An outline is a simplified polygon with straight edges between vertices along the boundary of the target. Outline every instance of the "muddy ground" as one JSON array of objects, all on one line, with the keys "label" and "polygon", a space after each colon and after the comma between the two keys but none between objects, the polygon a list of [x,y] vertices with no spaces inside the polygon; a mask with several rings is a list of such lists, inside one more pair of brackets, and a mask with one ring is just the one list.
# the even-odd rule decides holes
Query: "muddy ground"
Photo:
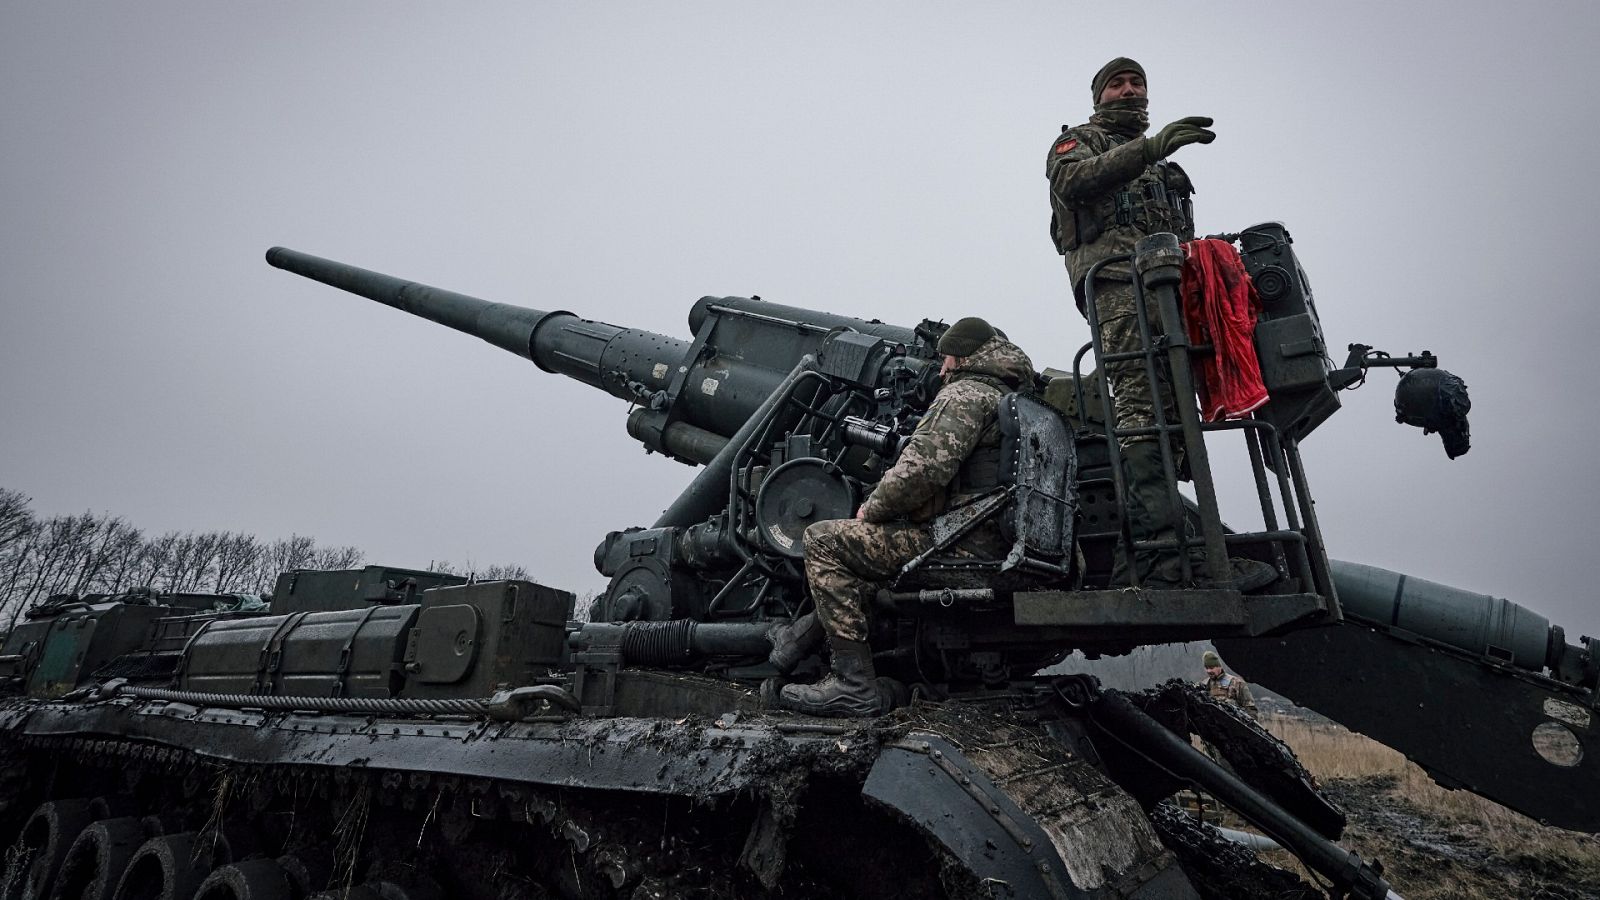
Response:
[{"label": "muddy ground", "polygon": [[[1485,826],[1471,822],[1451,821],[1431,813],[1403,795],[1399,778],[1385,775],[1325,780],[1326,792],[1347,811],[1350,823],[1341,844],[1369,859],[1380,859],[1396,892],[1409,900],[1600,900],[1600,838],[1537,825],[1530,821],[1514,826],[1494,826],[1498,833],[1490,834]],[[1263,855],[1276,864],[1292,867],[1292,857],[1276,852]]]}]

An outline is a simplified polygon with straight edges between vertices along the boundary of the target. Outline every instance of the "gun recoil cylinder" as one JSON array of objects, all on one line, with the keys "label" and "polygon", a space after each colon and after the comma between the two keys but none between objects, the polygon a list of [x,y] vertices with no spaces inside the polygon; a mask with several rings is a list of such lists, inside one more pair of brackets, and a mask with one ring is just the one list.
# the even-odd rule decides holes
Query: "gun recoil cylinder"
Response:
[{"label": "gun recoil cylinder", "polygon": [[1373,566],[1332,559],[1329,568],[1341,602],[1347,614],[1371,623],[1398,628],[1503,663],[1534,672],[1560,669],[1564,655],[1581,650],[1566,645],[1563,628],[1552,626],[1547,618],[1513,602],[1452,587]]},{"label": "gun recoil cylinder", "polygon": [[569,645],[576,650],[583,650],[595,643],[619,644],[623,659],[628,663],[643,665],[670,665],[708,656],[730,656],[765,657],[772,649],[767,635],[771,628],[770,623],[704,623],[686,619],[656,622],[587,623],[569,634]]}]

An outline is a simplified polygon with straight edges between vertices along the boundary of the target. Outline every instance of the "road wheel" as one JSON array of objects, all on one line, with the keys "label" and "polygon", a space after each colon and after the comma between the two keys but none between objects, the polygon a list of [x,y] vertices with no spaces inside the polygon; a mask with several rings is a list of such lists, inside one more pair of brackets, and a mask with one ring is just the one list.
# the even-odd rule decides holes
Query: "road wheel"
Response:
[{"label": "road wheel", "polygon": [[146,834],[139,819],[131,817],[98,820],[86,827],[68,849],[56,878],[51,900],[109,900],[134,853],[146,841]]},{"label": "road wheel", "polygon": [[274,859],[252,859],[222,866],[212,871],[195,893],[194,900],[291,900],[290,882],[284,870]]},{"label": "road wheel", "polygon": [[297,900],[308,897],[315,891],[328,886],[333,868],[333,858],[327,851],[314,848],[302,848],[277,858],[277,862],[289,879],[292,896]]},{"label": "road wheel", "polygon": [[46,802],[37,807],[24,826],[8,857],[11,861],[7,866],[4,897],[8,900],[40,900],[49,896],[54,878],[71,844],[92,820],[89,799],[71,799]]},{"label": "road wheel", "polygon": [[148,840],[136,850],[116,889],[113,900],[190,900],[210,869],[210,862],[195,832],[157,836]]}]

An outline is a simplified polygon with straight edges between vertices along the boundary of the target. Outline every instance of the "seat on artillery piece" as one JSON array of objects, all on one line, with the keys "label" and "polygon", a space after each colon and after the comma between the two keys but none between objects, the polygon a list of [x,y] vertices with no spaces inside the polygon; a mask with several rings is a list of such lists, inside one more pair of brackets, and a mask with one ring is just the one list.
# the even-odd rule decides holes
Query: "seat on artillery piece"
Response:
[{"label": "seat on artillery piece", "polygon": [[[893,586],[895,591],[988,588],[999,594],[1067,582],[1075,572],[1074,523],[1077,510],[1076,485],[1076,446],[1071,426],[1060,411],[1032,393],[1012,392],[1001,399],[998,412],[1001,445],[998,486],[970,502],[944,512],[930,524],[935,544],[903,566]],[[1002,558],[991,559],[965,554],[956,549],[964,535],[993,520],[1010,548]]]}]

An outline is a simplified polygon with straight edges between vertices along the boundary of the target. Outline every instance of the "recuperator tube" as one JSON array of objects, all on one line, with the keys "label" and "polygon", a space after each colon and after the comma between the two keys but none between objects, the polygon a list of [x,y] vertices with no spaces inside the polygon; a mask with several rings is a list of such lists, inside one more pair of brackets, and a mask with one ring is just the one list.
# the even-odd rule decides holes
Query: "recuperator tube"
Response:
[{"label": "recuperator tube", "polygon": [[658,622],[585,623],[569,634],[569,645],[577,650],[587,649],[594,642],[617,645],[625,662],[638,665],[665,665],[684,664],[709,656],[741,656],[763,658],[772,649],[769,639],[770,623],[702,623],[687,618]]},{"label": "recuperator tube", "polygon": [[1402,629],[1490,659],[1536,672],[1557,668],[1566,649],[1563,629],[1551,626],[1548,619],[1519,604],[1372,566],[1331,559],[1329,570],[1346,613],[1371,623]]}]

